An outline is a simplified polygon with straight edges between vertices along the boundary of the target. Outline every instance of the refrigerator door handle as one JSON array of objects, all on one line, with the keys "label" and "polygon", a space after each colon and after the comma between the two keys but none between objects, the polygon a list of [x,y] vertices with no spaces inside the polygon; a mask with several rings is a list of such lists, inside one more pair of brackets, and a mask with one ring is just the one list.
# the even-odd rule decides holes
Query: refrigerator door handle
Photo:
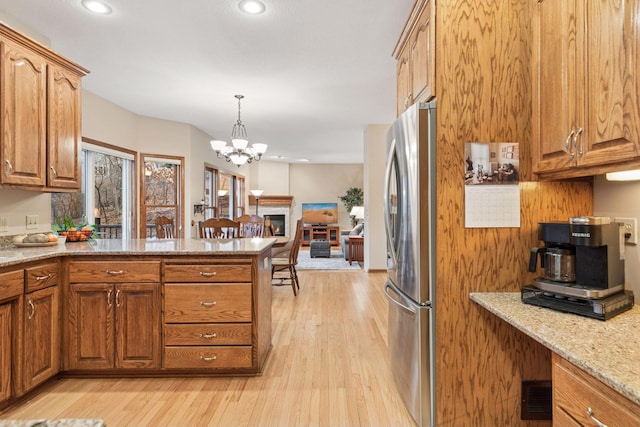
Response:
[{"label": "refrigerator door handle", "polygon": [[396,292],[393,286],[386,282],[385,286],[384,291],[389,301],[391,302],[403,311],[408,314],[414,316],[417,314],[417,311],[411,307],[411,300],[403,296]]}]

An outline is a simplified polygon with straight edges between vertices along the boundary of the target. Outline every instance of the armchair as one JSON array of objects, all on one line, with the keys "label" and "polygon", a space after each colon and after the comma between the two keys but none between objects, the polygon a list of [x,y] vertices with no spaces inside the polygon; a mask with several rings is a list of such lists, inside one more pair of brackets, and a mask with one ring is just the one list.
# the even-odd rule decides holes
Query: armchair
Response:
[{"label": "armchair", "polygon": [[350,255],[349,242],[350,244],[349,236],[364,236],[364,223],[362,223],[357,225],[354,229],[350,230],[341,230],[341,246],[343,253],[344,259],[348,261],[350,260]]}]

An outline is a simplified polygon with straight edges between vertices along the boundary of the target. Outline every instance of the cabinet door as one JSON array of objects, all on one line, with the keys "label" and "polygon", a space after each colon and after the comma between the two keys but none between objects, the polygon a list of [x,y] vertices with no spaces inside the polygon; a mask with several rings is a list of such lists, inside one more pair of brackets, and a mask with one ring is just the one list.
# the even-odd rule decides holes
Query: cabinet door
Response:
[{"label": "cabinet door", "polygon": [[11,367],[12,351],[12,331],[11,304],[2,304],[0,307],[0,402],[7,400],[11,395],[11,375],[12,371]]},{"label": "cabinet door", "polygon": [[396,80],[397,82],[397,115],[399,115],[407,109],[412,103],[410,80],[411,76],[410,72],[409,49],[405,48],[398,59]]},{"label": "cabinet door", "polygon": [[429,0],[418,20],[414,33],[411,38],[411,65],[412,95],[414,101],[425,101],[432,97],[435,93],[434,87],[435,75],[435,65],[434,61],[435,55],[432,44],[432,38],[434,26],[432,11],[434,10],[433,0]]},{"label": "cabinet door", "polygon": [[117,368],[155,368],[160,367],[161,357],[161,314],[160,284],[117,284],[115,294]]},{"label": "cabinet door", "polygon": [[576,165],[576,156],[574,144],[576,119],[575,115],[577,94],[576,89],[576,35],[575,0],[540,0],[535,7],[534,19],[533,62],[533,79],[534,83],[533,98],[533,110],[534,172],[564,169]]},{"label": "cabinet door", "polygon": [[81,122],[81,80],[79,76],[54,66],[50,66],[48,82],[48,107],[47,111],[48,117],[48,159],[47,178],[48,186],[52,188],[80,189],[80,166]]},{"label": "cabinet door", "polygon": [[579,73],[584,72],[586,76],[582,80],[584,95],[582,100],[585,109],[579,114],[578,125],[584,128],[584,136],[578,140],[577,152],[579,165],[599,165],[617,162],[639,156],[640,110],[640,80],[636,72],[640,69],[640,13],[639,0],[609,1],[584,2],[583,6],[584,14],[582,18],[584,31],[583,41],[585,56],[579,64]]},{"label": "cabinet door", "polygon": [[59,290],[57,286],[44,289],[25,295],[24,316],[24,329],[23,388],[25,392],[57,374],[60,368],[59,313]]},{"label": "cabinet door", "polygon": [[95,284],[74,284],[70,286],[68,318],[69,341],[68,345],[69,357],[68,363],[70,369],[97,369],[112,368],[114,364],[114,355],[115,351],[114,340],[114,296],[113,285],[101,283]]},{"label": "cabinet door", "polygon": [[4,39],[2,43],[2,61],[0,107],[2,111],[2,127],[0,148],[1,150],[2,172],[0,176],[0,183],[39,186],[45,186],[46,138],[46,80],[47,64],[44,58]]}]

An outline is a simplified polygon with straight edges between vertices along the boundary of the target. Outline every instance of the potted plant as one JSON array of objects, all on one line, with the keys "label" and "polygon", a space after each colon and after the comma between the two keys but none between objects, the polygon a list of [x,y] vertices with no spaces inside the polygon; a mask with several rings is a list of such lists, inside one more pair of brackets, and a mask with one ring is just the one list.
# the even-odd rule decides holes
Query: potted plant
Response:
[{"label": "potted plant", "polygon": [[[338,196],[343,203],[347,211],[350,212],[354,206],[363,206],[364,202],[364,197],[362,188],[358,187],[350,187],[343,196]],[[352,226],[356,227],[355,226],[357,221],[355,217],[351,215],[352,222]]]}]

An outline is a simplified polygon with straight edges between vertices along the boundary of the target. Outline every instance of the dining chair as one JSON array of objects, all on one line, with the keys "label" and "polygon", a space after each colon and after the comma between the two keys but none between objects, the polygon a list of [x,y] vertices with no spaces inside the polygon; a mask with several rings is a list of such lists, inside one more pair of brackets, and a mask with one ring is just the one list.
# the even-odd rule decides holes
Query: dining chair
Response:
[{"label": "dining chair", "polygon": [[174,220],[165,216],[160,216],[155,219],[156,235],[158,239],[173,239],[176,237],[175,232],[175,227]]},{"label": "dining chair", "polygon": [[199,223],[199,232],[200,238],[206,239],[227,238],[235,238],[240,237],[240,226],[238,222],[225,218],[211,218],[200,222]]},{"label": "dining chair", "polygon": [[243,215],[235,220],[240,223],[240,236],[248,238],[253,237],[263,237],[264,231],[264,218],[257,215]]},{"label": "dining chair", "polygon": [[296,224],[296,230],[289,251],[284,253],[279,253],[277,257],[272,258],[272,284],[280,285],[285,284],[285,281],[290,281],[294,295],[297,296],[297,292],[299,289],[299,282],[296,269],[297,261],[303,230],[303,224],[301,219],[299,219]]}]

